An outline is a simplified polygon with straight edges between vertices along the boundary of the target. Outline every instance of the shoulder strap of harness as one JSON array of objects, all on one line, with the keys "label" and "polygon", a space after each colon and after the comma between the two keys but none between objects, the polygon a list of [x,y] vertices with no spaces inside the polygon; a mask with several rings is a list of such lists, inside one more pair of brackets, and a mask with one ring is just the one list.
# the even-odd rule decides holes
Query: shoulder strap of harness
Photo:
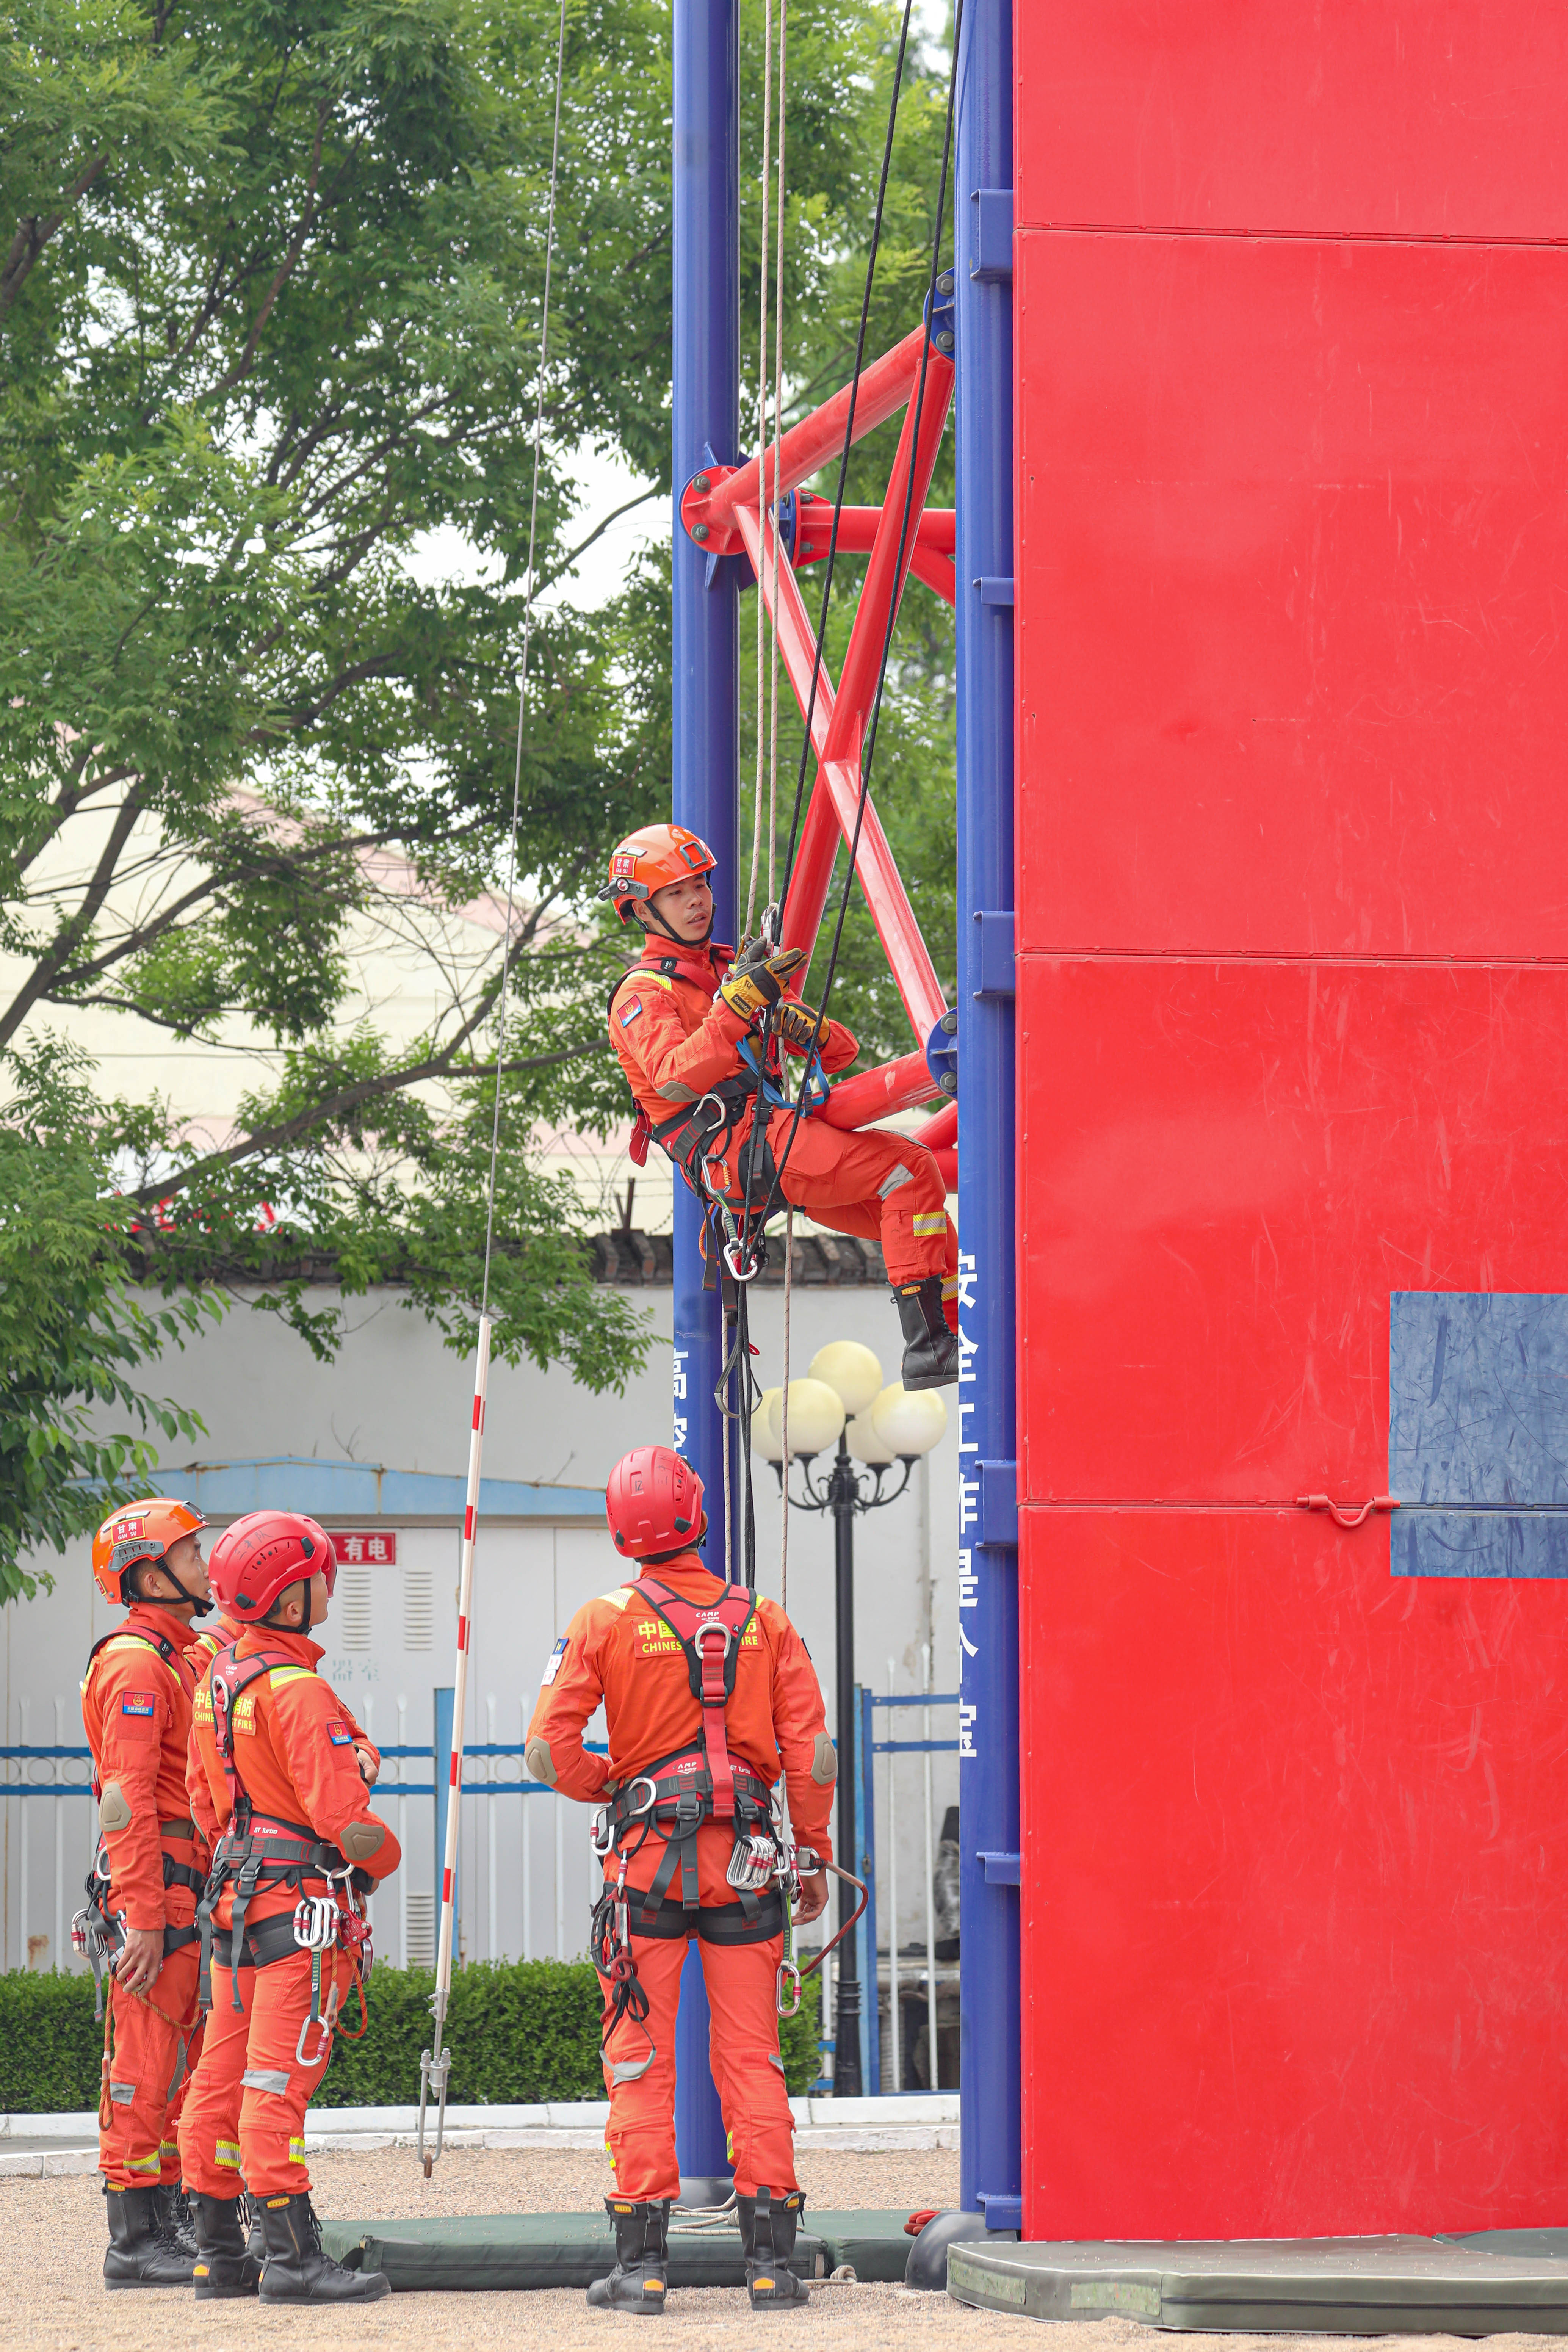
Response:
[{"label": "shoulder strap of harness", "polygon": [[[91,1645],[81,1679],[84,1692],[96,1658],[110,1643],[128,1637],[141,1642],[157,1653],[163,1664],[171,1668],[178,1679],[177,1654],[175,1646],[167,1636],[150,1628],[124,1624],[114,1628]],[[100,1800],[102,1794],[95,1758],[89,1776],[89,1785],[95,1802]]]},{"label": "shoulder strap of harness", "polygon": [[755,1614],[755,1597],[743,1584],[727,1583],[716,1603],[703,1607],[645,1575],[631,1589],[671,1629],[686,1657],[690,1690],[700,1705],[703,1749],[712,1790],[712,1816],[731,1822],[734,1815],[734,1772],[727,1744],[725,1718],[728,1700],[733,1692],[742,1641]]},{"label": "shoulder strap of harness", "polygon": [[[211,1960],[216,1906],[232,1869],[227,1845],[238,1840],[244,1858],[237,1877],[232,1911],[232,1949],[237,1959],[244,1946],[247,1912],[259,1875],[259,1864],[247,1844],[253,1801],[238,1772],[235,1753],[235,1716],[237,1703],[247,1690],[272,1670],[298,1663],[280,1653],[262,1652],[240,1660],[237,1654],[237,1637],[214,1653],[209,1675],[216,1742],[228,1792],[230,1819],[214,1851],[212,1868],[197,1914],[201,1942],[198,2001],[204,2012],[211,2004]],[[242,2010],[237,1964],[233,1976],[232,2007],[238,2012]]]},{"label": "shoulder strap of harness", "polygon": [[215,1736],[230,1800],[230,1834],[244,1834],[252,1802],[237,1769],[235,1754],[235,1712],[238,1700],[250,1686],[275,1669],[298,1663],[281,1654],[263,1652],[242,1660],[237,1655],[237,1642],[230,1642],[214,1654],[209,1677],[213,1704]]},{"label": "shoulder strap of harness", "polygon": [[156,1651],[164,1663],[178,1671],[176,1662],[178,1654],[175,1646],[167,1636],[153,1629],[126,1623],[116,1627],[94,1643],[89,1651],[84,1674],[90,1673],[92,1664],[99,1654],[113,1642],[127,1638],[138,1640]]}]

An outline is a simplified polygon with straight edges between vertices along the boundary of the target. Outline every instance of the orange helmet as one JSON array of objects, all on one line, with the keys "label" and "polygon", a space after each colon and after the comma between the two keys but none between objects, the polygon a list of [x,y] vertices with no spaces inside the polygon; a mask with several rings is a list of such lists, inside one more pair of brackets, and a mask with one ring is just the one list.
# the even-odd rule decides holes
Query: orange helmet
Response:
[{"label": "orange helmet", "polygon": [[658,890],[672,883],[715,869],[718,861],[699,835],[674,823],[651,825],[633,833],[619,844],[611,856],[608,880],[598,895],[612,901],[623,924],[629,921],[633,902],[647,900]]},{"label": "orange helmet", "polygon": [[92,1575],[106,1597],[118,1605],[127,1605],[123,1581],[129,1570],[142,1562],[161,1563],[169,1547],[181,1538],[205,1528],[205,1518],[187,1502],[149,1496],[116,1509],[98,1528],[91,1545]]}]

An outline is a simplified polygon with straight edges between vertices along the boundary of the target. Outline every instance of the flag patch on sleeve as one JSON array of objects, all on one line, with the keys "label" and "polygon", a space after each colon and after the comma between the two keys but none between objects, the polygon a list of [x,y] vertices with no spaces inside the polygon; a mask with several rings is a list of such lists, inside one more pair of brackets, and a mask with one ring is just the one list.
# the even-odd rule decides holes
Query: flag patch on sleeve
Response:
[{"label": "flag patch on sleeve", "polygon": [[643,1010],[641,1001],[634,998],[621,1014],[621,1026],[628,1028]]},{"label": "flag patch on sleeve", "polygon": [[556,1643],[550,1655],[542,1678],[542,1687],[547,1687],[553,1684],[567,1646],[566,1637],[563,1636]]},{"label": "flag patch on sleeve", "polygon": [[330,1743],[335,1747],[348,1746],[353,1744],[353,1734],[345,1725],[339,1721],[335,1721],[327,1725],[327,1734]]},{"label": "flag patch on sleeve", "polygon": [[155,1710],[154,1696],[149,1692],[127,1692],[122,1698],[121,1710],[122,1716],[137,1717],[152,1717]]}]

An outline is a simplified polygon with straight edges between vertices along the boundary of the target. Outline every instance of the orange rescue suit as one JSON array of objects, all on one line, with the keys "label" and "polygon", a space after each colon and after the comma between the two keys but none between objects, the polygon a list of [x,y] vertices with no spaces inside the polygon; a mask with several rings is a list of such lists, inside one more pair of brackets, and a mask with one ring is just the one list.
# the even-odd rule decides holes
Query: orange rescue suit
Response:
[{"label": "orange rescue suit", "polygon": [[[807,1114],[795,1125],[793,1109],[775,1109],[768,1118],[767,1140],[776,1156],[787,1153],[779,1187],[784,1199],[828,1229],[879,1242],[892,1285],[941,1276],[956,1296],[957,1242],[945,1211],[945,1187],[934,1157],[926,1148],[889,1130],[839,1130]],[[651,940],[611,999],[609,1028],[612,1042],[647,1125],[657,1132],[713,1087],[745,1073],[740,1048],[749,1024],[716,994],[732,950],[723,947],[686,948]],[[752,1106],[732,1127],[715,1135],[716,1150],[700,1161],[707,1189],[738,1209],[746,1199],[746,1176],[737,1162],[752,1127]],[[842,1024],[829,1020],[824,1024],[820,1060],[829,1076],[844,1070],[858,1053],[857,1040]],[[768,1186],[753,1176],[750,1198],[760,1207]]]},{"label": "orange rescue suit", "polygon": [[[323,1955],[321,2022],[310,2024],[311,1955],[301,1948],[262,1966],[226,1967],[214,1953],[212,2007],[202,2056],[186,2101],[179,2137],[186,2185],[221,2199],[234,2197],[241,2183],[255,2196],[304,2192],[310,2186],[304,2158],[304,2116],[330,2057],[333,2021],[353,1981],[353,1964],[347,1951]],[[401,1859],[397,1838],[372,1811],[357,1763],[352,1724],[332,1687],[315,1671],[323,1650],[303,1635],[247,1626],[237,1644],[238,1662],[263,1654],[280,1662],[244,1690],[235,1709],[235,1765],[264,1842],[284,1827],[342,1849],[348,1836],[359,1868],[375,1881],[389,1875]],[[209,1664],[195,1696],[188,1777],[191,1808],[214,1841],[230,1825],[230,1793],[214,1725]],[[294,1912],[301,1889],[262,1882],[247,1907],[247,1939],[269,1918]],[[220,1930],[232,1925],[233,1885],[225,1888],[214,1914]],[[303,1893],[325,1895],[325,1877],[307,1876]],[[237,1977],[243,2008],[232,2007]]]},{"label": "orange rescue suit", "polygon": [[[165,1886],[165,1856],[174,1869],[199,1879],[206,1874],[207,1844],[192,1820],[184,1780],[197,1666],[189,1630],[166,1609],[139,1601],[93,1657],[82,1685],[82,1716],[100,1797],[100,1828],[111,1881],[104,1906],[112,1918],[123,1910],[128,1929],[182,1932],[193,1927],[198,1892],[181,1876]],[[100,2169],[112,2188],[143,2187],[180,2178],[176,2127],[187,2074],[202,2039],[196,2000],[199,1952],[193,1939],[165,1953],[162,1969],[146,1995],[130,1994],[111,1980],[110,2001],[113,2046],[108,2097],[109,2122],[100,2127]],[[160,1653],[159,1639],[172,1647],[167,1660]]]},{"label": "orange rescue suit", "polygon": [[[529,1730],[528,1768],[564,1795],[590,1803],[701,1741],[700,1706],[690,1687],[685,1654],[666,1625],[625,1586],[579,1610],[552,1658]],[[712,2014],[710,2052],[740,2194],[794,2189],[793,2123],[778,2047],[775,1981],[784,1939],[718,1944],[703,1939],[701,1910],[693,1917]],[[817,1677],[804,1643],[779,1605],[762,1599],[740,1647],[734,1686],[724,1713],[729,1754],[769,1786],[784,1775],[795,1838],[830,1860],[835,1760]],[[675,2021],[688,1938],[641,1935],[635,1903],[629,1914],[637,1969],[650,2004],[645,2036],[625,2018],[616,2025],[605,1984],[604,2060],[612,2117],[605,2136],[620,2194],[640,2201],[675,2196],[679,2187],[674,2133]],[[730,1825],[709,1820],[697,1833],[700,1897],[703,1910],[734,1904],[725,1874],[734,1839]],[[647,1570],[650,1578],[703,1606],[713,1605],[724,1588],[693,1550]],[[666,1841],[655,1831],[631,1867],[627,1885],[646,1893],[661,1862]],[[588,1753],[582,1733],[602,1699],[606,1715],[608,1758]],[[633,2079],[616,2079],[644,2057],[650,2041],[657,2057]]]}]

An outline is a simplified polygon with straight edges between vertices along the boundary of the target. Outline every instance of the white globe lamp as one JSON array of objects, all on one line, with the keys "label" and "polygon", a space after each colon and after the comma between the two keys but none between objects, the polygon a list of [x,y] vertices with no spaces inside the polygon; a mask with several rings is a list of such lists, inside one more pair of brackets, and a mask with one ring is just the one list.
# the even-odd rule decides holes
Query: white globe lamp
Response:
[{"label": "white globe lamp", "polygon": [[[846,1420],[845,1405],[837,1391],[824,1381],[809,1376],[788,1383],[787,1441],[791,1458],[809,1457],[836,1444]],[[770,1442],[777,1443],[782,1459],[784,1437],[782,1392],[775,1391],[769,1411]]]},{"label": "white globe lamp", "polygon": [[869,1348],[854,1341],[838,1341],[826,1344],[815,1353],[808,1367],[809,1377],[832,1388],[841,1400],[847,1416],[862,1415],[871,1405],[883,1388],[883,1371],[879,1359]]},{"label": "white globe lamp", "polygon": [[900,1381],[884,1388],[871,1407],[869,1417],[875,1434],[900,1459],[922,1456],[938,1445],[947,1428],[947,1409],[940,1392],[933,1390],[907,1391]]},{"label": "white globe lamp", "polygon": [[860,1412],[848,1422],[844,1434],[850,1454],[869,1469],[886,1469],[898,1458],[890,1446],[877,1433],[869,1412]]},{"label": "white globe lamp", "polygon": [[763,1459],[776,1465],[783,1461],[783,1449],[779,1435],[776,1411],[781,1390],[774,1386],[763,1391],[753,1410],[751,1427],[752,1450]]}]

